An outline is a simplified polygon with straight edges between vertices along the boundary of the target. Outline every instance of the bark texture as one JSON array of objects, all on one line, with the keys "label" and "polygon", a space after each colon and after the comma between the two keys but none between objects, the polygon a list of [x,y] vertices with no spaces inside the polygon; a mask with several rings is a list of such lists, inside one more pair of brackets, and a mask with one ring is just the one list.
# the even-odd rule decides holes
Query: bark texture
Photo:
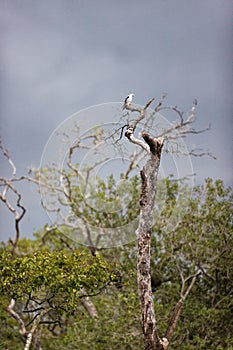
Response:
[{"label": "bark texture", "polygon": [[143,140],[135,137],[134,133],[137,126],[145,117],[146,110],[155,99],[150,99],[143,109],[137,106],[127,105],[126,109],[132,112],[138,112],[139,115],[130,126],[129,124],[125,134],[130,142],[139,146],[147,152],[147,161],[141,172],[142,188],[140,202],[140,212],[139,225],[137,230],[138,244],[138,257],[137,270],[138,290],[141,307],[142,321],[142,328],[144,336],[144,350],[161,350],[165,349],[161,340],[158,335],[156,327],[156,320],[154,310],[154,305],[152,296],[151,279],[150,250],[152,225],[153,223],[153,212],[157,179],[163,143],[163,138],[152,138],[149,134],[145,133],[141,135]]},{"label": "bark texture", "polygon": [[151,232],[153,221],[153,210],[155,198],[155,192],[158,172],[160,163],[160,159],[162,148],[162,142],[163,141],[151,138],[148,134],[143,134],[142,136],[147,144],[150,148],[150,153],[146,164],[141,172],[142,185],[142,189],[140,203],[141,208],[140,213],[139,226],[137,231],[138,239],[138,261],[137,265],[138,277],[138,289],[142,314],[142,324],[145,341],[145,350],[152,350],[163,349],[162,345],[158,336],[156,329],[156,320],[154,312],[154,307],[152,295],[151,282],[150,250],[151,236]]}]

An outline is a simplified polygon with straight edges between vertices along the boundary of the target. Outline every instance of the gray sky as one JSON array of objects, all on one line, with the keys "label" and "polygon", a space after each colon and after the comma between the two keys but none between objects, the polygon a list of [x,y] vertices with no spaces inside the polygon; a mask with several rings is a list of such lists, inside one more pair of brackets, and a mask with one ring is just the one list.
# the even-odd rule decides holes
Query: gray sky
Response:
[{"label": "gray sky", "polygon": [[[0,0],[1,33],[0,37],[1,59],[0,82],[1,104],[1,119],[0,134],[4,142],[16,164],[19,174],[24,174],[30,165],[39,166],[42,152],[45,144],[53,131],[61,122],[74,113],[84,108],[106,102],[119,102],[130,92],[135,92],[135,103],[143,104],[151,97],[159,98],[164,91],[168,94],[167,99],[168,104],[174,104],[187,111],[196,97],[198,101],[198,113],[197,128],[205,128],[210,122],[212,127],[210,131],[195,138],[194,142],[216,155],[217,161],[207,158],[193,159],[193,165],[199,184],[205,177],[222,178],[228,186],[232,184],[232,62],[231,31],[233,7],[231,0],[154,0],[140,1],[48,0],[35,1],[27,0]],[[33,230],[38,229],[48,222],[47,216],[39,206],[35,188],[28,185],[22,189],[29,210],[22,225],[22,235],[31,236]],[[1,221],[0,240],[13,235],[12,219],[4,208],[0,205],[0,215]],[[0,157],[2,173],[7,174],[7,166]]]}]

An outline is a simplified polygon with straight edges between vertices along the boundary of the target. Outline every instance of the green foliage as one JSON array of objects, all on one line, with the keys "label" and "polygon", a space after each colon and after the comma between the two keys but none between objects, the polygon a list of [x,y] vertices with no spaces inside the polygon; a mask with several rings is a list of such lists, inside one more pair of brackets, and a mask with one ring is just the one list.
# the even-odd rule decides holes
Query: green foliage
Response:
[{"label": "green foliage", "polygon": [[[53,338],[53,342],[48,338],[43,340],[47,350],[53,350],[55,348],[59,350],[66,349],[74,350],[78,349],[83,350],[116,349],[139,349],[143,348],[143,338],[141,337],[140,310],[139,302],[137,296],[136,283],[135,279],[128,275],[128,285],[118,289],[113,288],[100,295],[93,298],[92,300],[96,307],[98,312],[98,319],[89,318],[87,314],[80,312],[78,313],[72,323],[67,329],[65,333],[59,335],[59,338]],[[132,291],[133,284],[135,285],[135,289]]]},{"label": "green foliage", "polygon": [[[152,265],[152,285],[154,284],[156,310],[164,316],[160,324],[164,331],[171,309],[179,299],[181,284],[181,272],[185,278],[199,271],[199,276],[192,291],[184,305],[184,309],[173,339],[172,348],[177,349],[182,345],[182,349],[224,349],[233,344],[231,337],[233,330],[232,286],[233,274],[232,266],[233,256],[233,218],[232,211],[233,197],[230,188],[225,189],[222,181],[218,180],[214,183],[211,179],[207,179],[204,185],[194,188],[187,207],[182,219],[171,231],[163,230],[163,225],[169,218],[170,210],[174,205],[174,197],[176,197],[176,186],[168,197],[167,202],[168,210],[164,210],[163,217],[158,218],[154,228],[152,251],[153,260]],[[190,285],[186,282],[186,288]],[[165,307],[170,304],[170,308]]]},{"label": "green foliage", "polygon": [[19,333],[17,328],[15,327],[16,323],[14,319],[8,316],[8,315],[4,309],[9,303],[9,298],[8,298],[1,296],[0,299],[0,322],[1,326],[0,331],[0,349],[3,350],[10,350],[8,349],[20,350],[23,348],[22,337]]},{"label": "green foliage", "polygon": [[[53,320],[59,320],[53,332],[47,324],[40,328],[42,348],[49,350],[58,349],[79,350],[126,349],[143,349],[143,341],[140,322],[140,308],[137,292],[136,269],[137,260],[135,243],[114,249],[103,250],[94,257],[84,249],[78,248],[76,243],[65,237],[56,229],[48,233],[46,228],[37,234],[34,241],[23,239],[19,241],[16,258],[12,260],[6,245],[1,247],[0,274],[1,282],[0,291],[2,295],[0,302],[3,306],[7,306],[11,297],[18,298],[17,311],[23,315],[22,311],[29,295],[44,303],[52,296],[53,313],[49,315]],[[198,272],[200,273],[191,292],[186,300],[169,348],[186,350],[199,349],[222,350],[232,348],[233,318],[232,289],[233,234],[232,213],[233,196],[230,188],[225,189],[222,181],[207,179],[204,184],[191,190],[183,183],[166,179],[160,183],[157,195],[156,209],[161,211],[159,216],[155,210],[155,221],[153,229],[151,250],[152,264],[152,284],[157,322],[159,334],[162,337],[166,329],[170,314],[180,297],[181,285],[181,272],[184,278]],[[120,210],[111,217],[104,213],[100,213],[83,203],[79,190],[73,186],[74,195],[73,212],[90,220],[97,225],[117,225],[127,223],[138,214],[138,204],[140,189],[139,178],[131,179],[128,184],[124,184],[124,192],[116,183],[112,176],[106,182],[99,180],[97,187],[92,189],[92,201],[100,204],[105,200],[111,209],[127,201],[127,207]],[[3,326],[0,331],[0,344],[5,344],[5,349],[21,349],[18,345],[20,337],[13,327],[17,323],[3,310],[0,315]],[[80,302],[84,289],[89,295],[98,312],[98,318],[90,318]],[[186,199],[185,211],[180,215],[180,194]],[[171,226],[166,225],[172,216],[177,217],[177,223]],[[166,198],[165,203],[159,200],[166,189]],[[122,197],[118,203],[118,196]]]},{"label": "green foliage", "polygon": [[38,299],[42,299],[44,294],[56,295],[53,299],[53,305],[57,308],[62,307],[72,311],[78,305],[82,289],[85,288],[87,294],[91,294],[95,293],[115,278],[113,273],[105,261],[98,255],[94,256],[84,251],[76,251],[69,255],[63,251],[55,251],[51,252],[45,250],[38,250],[29,255],[12,259],[11,255],[7,252],[2,252],[0,263],[0,279],[1,283],[0,288],[1,293],[17,300],[23,300],[26,295],[32,295]]},{"label": "green foliage", "polygon": [[88,186],[88,200],[84,200],[84,195],[85,191],[82,185],[72,187],[71,196],[71,208],[75,217],[80,217],[95,227],[103,227],[112,228],[124,225],[135,219],[139,214],[139,199],[141,183],[140,185],[140,179],[136,176],[126,181],[122,176],[120,183],[117,183],[113,176],[111,174],[105,181],[99,178],[96,179],[96,183]]}]

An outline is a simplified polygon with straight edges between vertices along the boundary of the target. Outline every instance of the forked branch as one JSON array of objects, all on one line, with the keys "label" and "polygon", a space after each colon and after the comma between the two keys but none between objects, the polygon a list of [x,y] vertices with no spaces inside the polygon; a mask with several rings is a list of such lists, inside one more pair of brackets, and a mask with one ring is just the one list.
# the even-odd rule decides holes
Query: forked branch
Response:
[{"label": "forked branch", "polygon": [[[194,285],[197,277],[202,272],[198,271],[196,274],[188,276],[187,278],[184,278],[182,271],[178,269],[180,273],[182,285],[181,286],[181,291],[180,293],[181,297],[177,303],[171,315],[167,328],[165,335],[169,342],[175,329],[183,307],[183,305],[186,299]],[[186,283],[191,280],[191,281],[186,289]]]},{"label": "forked branch", "polygon": [[[2,177],[0,179],[0,185],[3,189],[0,193],[0,199],[9,211],[14,215],[15,219],[15,237],[14,241],[11,241],[12,245],[12,256],[14,256],[15,251],[20,235],[20,222],[23,218],[26,212],[26,208],[22,205],[22,197],[20,193],[13,184],[16,179],[16,166],[11,158],[8,150],[4,148],[4,147],[0,139],[0,149],[7,160],[12,170],[12,175],[9,179]],[[16,203],[12,205],[12,200],[9,199],[12,194],[16,197]]]}]

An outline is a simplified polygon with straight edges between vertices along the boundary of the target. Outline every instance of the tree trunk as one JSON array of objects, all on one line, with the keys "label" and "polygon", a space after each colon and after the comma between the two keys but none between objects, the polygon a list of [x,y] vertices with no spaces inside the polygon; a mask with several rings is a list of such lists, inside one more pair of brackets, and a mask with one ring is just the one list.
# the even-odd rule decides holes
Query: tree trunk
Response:
[{"label": "tree trunk", "polygon": [[142,189],[140,203],[141,208],[140,213],[139,226],[137,230],[138,240],[138,258],[137,269],[138,289],[142,314],[142,325],[145,342],[144,350],[158,350],[163,349],[156,328],[156,322],[154,310],[154,305],[152,296],[151,281],[150,253],[151,233],[153,222],[153,212],[156,186],[162,148],[162,142],[156,139],[152,139],[148,134],[144,134],[143,137],[147,144],[149,145],[150,149],[149,159],[141,172],[142,185]]},{"label": "tree trunk", "polygon": [[[144,350],[168,350],[170,340],[176,326],[184,301],[192,288],[199,273],[199,272],[185,279],[181,273],[182,284],[181,293],[181,298],[178,302],[169,320],[167,330],[164,337],[160,339],[158,335],[152,295],[151,280],[150,253],[151,235],[153,220],[153,211],[157,181],[157,177],[160,163],[160,159],[163,145],[163,137],[153,138],[147,133],[141,135],[144,141],[140,138],[135,137],[135,130],[138,124],[141,123],[146,116],[146,111],[154,100],[154,97],[148,101],[144,107],[133,106],[129,100],[124,106],[126,110],[138,113],[138,117],[130,124],[125,125],[122,129],[127,126],[125,135],[130,142],[141,147],[147,154],[148,159],[146,164],[141,172],[142,188],[140,203],[140,214],[139,225],[137,230],[138,240],[138,258],[137,269],[138,289],[141,307],[142,319],[142,326],[145,342]],[[165,96],[163,96],[151,115],[146,121],[154,121],[150,118],[155,118],[155,114],[162,109],[172,110],[178,114],[181,123],[176,123],[161,134],[164,135],[170,135],[171,139],[183,137],[191,133],[197,134],[206,130],[201,130],[197,131],[189,126],[195,121],[197,100],[195,100],[192,108],[186,120],[184,120],[182,112],[175,107],[170,106],[166,107],[162,106]],[[201,154],[192,150],[188,155],[192,154],[198,156],[206,154],[212,156],[208,153]],[[191,283],[185,292],[185,283],[191,279]],[[144,123],[148,127],[149,124]]]}]

